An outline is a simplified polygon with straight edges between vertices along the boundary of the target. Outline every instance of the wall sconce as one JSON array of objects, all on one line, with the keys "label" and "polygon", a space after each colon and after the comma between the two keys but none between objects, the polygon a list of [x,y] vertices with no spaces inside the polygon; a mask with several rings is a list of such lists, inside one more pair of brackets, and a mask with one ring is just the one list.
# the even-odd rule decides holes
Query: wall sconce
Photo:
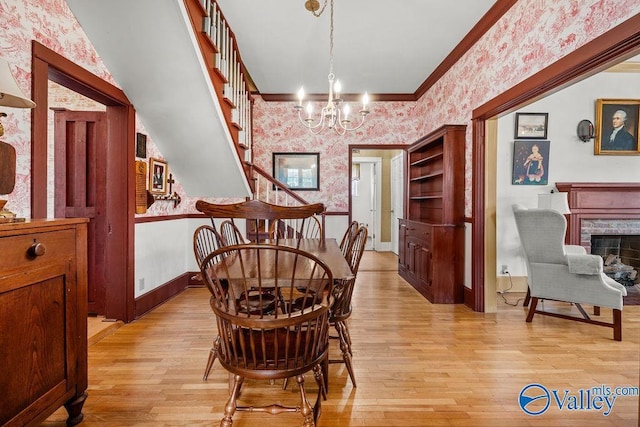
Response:
[{"label": "wall sconce", "polygon": [[592,122],[586,119],[579,121],[577,128],[577,135],[580,140],[585,143],[594,138],[594,126]]},{"label": "wall sconce", "polygon": [[[24,95],[20,89],[10,69],[9,63],[0,57],[0,106],[19,108],[34,108],[35,104]],[[15,186],[16,160],[16,152],[14,147],[0,140],[0,195],[8,194],[12,192]],[[15,214],[3,208],[7,201],[3,199],[0,202],[0,220],[9,221],[15,219]],[[4,128],[0,122],[0,137],[4,135]],[[5,112],[0,112],[0,119],[7,116]]]}]

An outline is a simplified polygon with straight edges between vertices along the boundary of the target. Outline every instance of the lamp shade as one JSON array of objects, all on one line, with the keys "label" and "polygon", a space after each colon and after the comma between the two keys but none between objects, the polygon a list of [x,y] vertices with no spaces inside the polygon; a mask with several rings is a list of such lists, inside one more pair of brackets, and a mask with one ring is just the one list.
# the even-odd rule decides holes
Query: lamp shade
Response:
[{"label": "lamp shade", "polygon": [[555,210],[563,214],[571,214],[568,204],[568,193],[564,192],[553,192],[555,193],[541,194],[538,195],[538,208],[549,209]]},{"label": "lamp shade", "polygon": [[34,108],[36,104],[25,96],[20,89],[12,73],[8,62],[2,58],[0,58],[0,106],[3,106],[19,108]]}]

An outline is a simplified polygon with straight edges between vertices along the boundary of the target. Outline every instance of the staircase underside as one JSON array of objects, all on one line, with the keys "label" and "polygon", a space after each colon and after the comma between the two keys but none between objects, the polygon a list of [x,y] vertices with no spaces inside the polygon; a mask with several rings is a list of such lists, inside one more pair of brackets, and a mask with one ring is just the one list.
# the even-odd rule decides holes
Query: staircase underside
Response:
[{"label": "staircase underside", "polygon": [[190,197],[246,197],[252,195],[208,73],[205,67],[182,0],[66,0],[71,9],[117,84],[132,102],[143,126],[168,163],[170,171]]}]

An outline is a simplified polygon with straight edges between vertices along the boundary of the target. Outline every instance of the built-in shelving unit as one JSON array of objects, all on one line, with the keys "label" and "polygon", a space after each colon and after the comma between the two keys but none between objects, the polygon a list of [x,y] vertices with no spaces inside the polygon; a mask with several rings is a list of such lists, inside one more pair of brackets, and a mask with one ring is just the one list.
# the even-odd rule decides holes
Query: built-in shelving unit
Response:
[{"label": "built-in shelving unit", "polygon": [[463,278],[464,248],[464,153],[466,126],[460,125],[445,125],[415,142],[408,150],[407,162],[406,203],[406,218],[400,221],[399,264],[399,273],[431,302],[438,303],[462,303],[464,298]]}]

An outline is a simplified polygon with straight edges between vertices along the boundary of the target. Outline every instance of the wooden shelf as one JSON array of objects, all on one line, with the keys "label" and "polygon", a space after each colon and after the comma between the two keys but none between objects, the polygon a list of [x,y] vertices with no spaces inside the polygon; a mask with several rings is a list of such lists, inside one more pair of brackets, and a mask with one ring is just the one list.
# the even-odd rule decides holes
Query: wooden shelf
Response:
[{"label": "wooden shelf", "polygon": [[423,295],[433,303],[462,303],[464,298],[464,157],[466,126],[458,125],[445,125],[415,142],[408,150],[406,167],[407,171],[406,217],[400,221],[399,240],[399,273]]},{"label": "wooden shelf", "polygon": [[418,195],[414,196],[410,196],[410,200],[418,200],[437,199],[441,199],[444,197],[441,195]]},{"label": "wooden shelf", "polygon": [[419,159],[410,164],[411,167],[421,166],[422,165],[433,161],[439,159],[443,157],[443,153],[441,152],[426,157],[421,159]]},{"label": "wooden shelf", "polygon": [[416,177],[410,179],[411,182],[414,182],[426,180],[436,177],[442,177],[444,172],[440,171]]}]

